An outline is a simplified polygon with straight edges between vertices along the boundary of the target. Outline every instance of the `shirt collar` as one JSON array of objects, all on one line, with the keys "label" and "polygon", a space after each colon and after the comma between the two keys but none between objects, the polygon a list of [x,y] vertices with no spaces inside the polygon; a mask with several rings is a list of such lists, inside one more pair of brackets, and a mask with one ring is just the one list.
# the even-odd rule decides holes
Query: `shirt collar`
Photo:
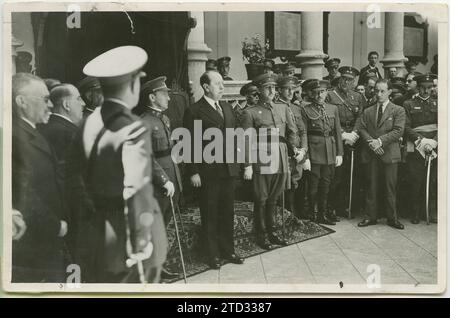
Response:
[{"label": "shirt collar", "polygon": [[218,103],[218,101],[216,101],[205,95],[204,96],[205,100],[215,109],[216,109],[216,103]]},{"label": "shirt collar", "polygon": [[52,113],[52,116],[57,116],[62,118],[72,123],[74,122],[68,117],[58,113]]},{"label": "shirt collar", "polygon": [[20,118],[24,121],[34,129],[36,129],[36,125],[34,124],[30,121],[24,117],[22,117]]},{"label": "shirt collar", "polygon": [[[385,101],[381,106],[382,106],[383,113],[384,112],[389,102],[389,100]],[[379,108],[379,105],[378,106]]]}]

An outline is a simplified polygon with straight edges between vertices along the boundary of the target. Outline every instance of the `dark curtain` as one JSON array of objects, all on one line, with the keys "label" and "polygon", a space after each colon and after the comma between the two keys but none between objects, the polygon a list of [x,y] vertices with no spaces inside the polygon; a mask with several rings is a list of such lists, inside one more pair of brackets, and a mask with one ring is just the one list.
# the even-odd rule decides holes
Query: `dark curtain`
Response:
[{"label": "dark curtain", "polygon": [[[187,52],[187,38],[190,28],[189,12],[81,12],[81,28],[68,29],[66,22],[68,13],[64,12],[46,13],[46,17],[41,13],[33,13],[33,25],[37,40],[41,37],[42,41],[37,41],[37,75],[46,78],[56,78],[62,81],[76,84],[79,80],[83,78],[82,69],[87,62],[99,54],[117,46],[128,45],[137,45],[146,50],[149,56],[149,60],[144,69],[148,76],[146,80],[162,75],[167,76],[167,84],[171,86],[174,82],[185,91],[188,91]],[[46,21],[39,32],[42,19]]]}]

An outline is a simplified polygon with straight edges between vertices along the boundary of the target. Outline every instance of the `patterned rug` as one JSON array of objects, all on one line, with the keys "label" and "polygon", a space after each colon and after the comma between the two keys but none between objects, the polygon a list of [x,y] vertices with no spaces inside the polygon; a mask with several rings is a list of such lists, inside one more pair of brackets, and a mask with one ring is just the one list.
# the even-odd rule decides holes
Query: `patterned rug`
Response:
[{"label": "patterned rug", "polygon": [[[181,209],[182,225],[179,221],[179,216],[177,214],[178,226],[185,263],[187,276],[192,276],[200,273],[209,270],[201,243],[201,225],[199,207],[186,207]],[[256,245],[255,234],[253,228],[253,203],[236,201],[235,206],[234,231],[235,252],[245,258],[263,253],[267,251]],[[305,220],[300,220],[289,211],[284,209],[284,220],[285,238],[289,245],[330,234],[335,232],[327,227]],[[182,273],[181,259],[175,233],[175,228],[173,220],[169,224],[167,233],[170,247],[167,260],[167,267],[170,271]],[[283,229],[282,222],[281,207],[277,207],[276,228],[281,238]],[[279,245],[273,249],[280,248]]]}]

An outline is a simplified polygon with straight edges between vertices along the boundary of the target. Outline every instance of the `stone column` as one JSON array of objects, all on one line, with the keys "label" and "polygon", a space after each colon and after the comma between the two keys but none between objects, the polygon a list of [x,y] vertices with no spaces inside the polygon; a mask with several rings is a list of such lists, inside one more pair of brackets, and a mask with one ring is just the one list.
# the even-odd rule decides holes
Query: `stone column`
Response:
[{"label": "stone column", "polygon": [[205,63],[207,59],[208,54],[212,51],[204,42],[204,12],[191,12],[191,17],[195,19],[196,23],[195,27],[191,29],[188,40],[188,73],[189,79],[194,84],[192,84],[194,96],[194,100],[197,101],[202,96],[203,92],[199,82],[200,77],[205,71]]},{"label": "stone column", "polygon": [[17,52],[17,48],[23,46],[24,42],[20,40],[13,36],[12,37],[12,52],[11,50],[12,58],[12,67],[11,71],[13,76],[16,72],[16,62]]},{"label": "stone column", "polygon": [[303,79],[315,78],[322,79],[323,75],[323,67],[324,63],[323,59],[328,56],[323,51],[323,12],[302,12],[301,17],[301,51],[296,57],[300,64],[301,70],[301,75]]},{"label": "stone column", "polygon": [[382,60],[380,61],[383,65],[385,76],[385,78],[388,73],[388,69],[391,67],[397,67],[397,73],[400,74],[405,70],[404,62],[408,60],[404,55],[403,49],[404,25],[404,12],[385,12],[385,45],[384,56]]}]

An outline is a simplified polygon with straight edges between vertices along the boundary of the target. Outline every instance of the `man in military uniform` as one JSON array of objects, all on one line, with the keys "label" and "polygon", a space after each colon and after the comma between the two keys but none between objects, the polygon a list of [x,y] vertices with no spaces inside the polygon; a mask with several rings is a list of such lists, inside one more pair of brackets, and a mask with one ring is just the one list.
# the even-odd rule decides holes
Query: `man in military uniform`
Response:
[{"label": "man in military uniform", "polygon": [[231,58],[227,56],[223,57],[222,57],[217,60],[217,69],[222,76],[223,80],[226,81],[231,81],[233,80],[229,75]]},{"label": "man in military uniform", "polygon": [[[351,163],[352,151],[354,158],[354,168],[358,161],[357,146],[358,135],[355,129],[355,124],[357,119],[365,107],[365,102],[363,97],[352,89],[355,77],[359,75],[357,69],[348,66],[344,66],[339,69],[341,76],[338,87],[328,93],[326,100],[327,103],[337,106],[340,122],[341,134],[344,145],[344,150],[343,163],[341,167],[335,169],[335,177],[332,182],[330,194],[330,203],[332,211],[329,218],[334,221],[340,221],[336,214],[343,216],[346,215],[345,211],[348,206],[351,168]],[[359,167],[354,170],[352,195],[352,207],[358,207],[361,205],[360,184],[359,180],[360,174]]]},{"label": "man in military uniform", "polygon": [[[437,101],[430,96],[433,85],[433,80],[438,77],[433,74],[415,76],[414,80],[418,82],[419,91],[418,95],[409,100],[405,101],[404,106],[406,114],[405,137],[408,143],[408,154],[406,160],[410,178],[409,187],[409,197],[411,201],[412,216],[412,224],[418,224],[424,210],[426,178],[427,169],[425,157],[436,154],[438,145],[437,140],[437,136],[438,106]],[[431,165],[430,192],[435,200],[437,188],[437,160],[433,159]],[[430,221],[437,222],[435,209],[431,209],[432,214]]]},{"label": "man in military uniform", "polygon": [[80,93],[86,105],[85,106],[83,112],[83,118],[85,118],[91,114],[95,109],[103,104],[104,99],[99,80],[97,78],[88,76],[83,79],[79,82],[77,86]]},{"label": "man in military uniform", "polygon": [[264,73],[273,74],[273,68],[275,64],[275,62],[273,60],[269,59],[264,59],[263,63],[264,67]]},{"label": "man in military uniform", "polygon": [[206,71],[207,70],[213,70],[217,71],[217,61],[213,59],[208,59],[205,64]]},{"label": "man in military uniform", "polygon": [[279,89],[279,97],[276,103],[277,107],[279,103],[287,105],[290,109],[293,115],[297,127],[297,131],[299,138],[299,147],[294,153],[293,149],[289,149],[290,180],[285,193],[286,200],[288,209],[294,213],[299,217],[303,217],[303,200],[304,182],[302,182],[303,169],[302,166],[306,157],[307,149],[307,139],[305,125],[304,125],[301,113],[301,105],[292,103],[293,96],[293,92],[297,85],[298,80],[294,77],[282,77],[277,80],[277,85]]},{"label": "man in military uniform", "polygon": [[[145,75],[141,70],[147,61],[147,54],[143,49],[133,46],[122,46],[110,50],[98,56],[85,65],[83,71],[86,75],[99,78],[105,98],[103,105],[95,110],[85,121],[79,136],[79,146],[85,166],[84,170],[88,189],[95,206],[95,211],[91,218],[96,231],[91,240],[95,258],[94,262],[97,283],[137,282],[143,273],[147,282],[159,282],[160,272],[167,255],[167,241],[162,214],[155,198],[152,182],[152,151],[150,133],[143,123],[130,110],[137,105],[140,91],[140,78]],[[137,265],[127,268],[127,262]]]},{"label": "man in military uniform", "polygon": [[292,76],[294,76],[295,72],[295,65],[291,64],[293,63],[288,62],[288,63],[283,64],[281,70],[281,75],[285,77]]},{"label": "man in military uniform", "polygon": [[328,217],[327,204],[328,196],[330,185],[335,173],[335,167],[339,167],[342,163],[343,150],[342,137],[342,132],[339,117],[339,111],[336,106],[325,102],[327,94],[328,81],[320,80],[315,79],[304,83],[304,90],[307,91],[310,103],[305,105],[302,110],[302,118],[307,130],[308,146],[308,158],[304,166],[304,170],[310,170],[308,186],[308,197],[311,219],[315,222],[331,225],[335,225],[335,222]]},{"label": "man in military uniform", "polygon": [[327,69],[328,73],[329,74],[322,79],[329,81],[330,83],[334,78],[339,77],[339,73],[338,71],[341,60],[338,58],[331,58],[325,61],[325,68]]},{"label": "man in military uniform", "polygon": [[238,103],[234,109],[234,111],[236,116],[237,124],[238,127],[241,127],[241,121],[243,114],[244,110],[249,107],[257,104],[259,100],[259,91],[257,86],[256,86],[251,82],[250,82],[246,84],[240,89],[240,95],[245,97],[246,101],[243,107],[242,107]]},{"label": "man in military uniform", "polygon": [[[247,157],[244,179],[249,180],[253,178],[255,227],[257,235],[257,244],[265,249],[271,249],[273,244],[286,245],[286,241],[277,235],[275,226],[276,206],[277,200],[284,190],[289,171],[288,158],[288,145],[293,149],[297,149],[298,141],[297,129],[290,108],[285,104],[273,104],[275,92],[276,77],[269,74],[262,74],[253,80],[254,84],[259,87],[260,99],[257,105],[248,108],[244,111],[242,126],[244,130],[252,128],[256,129],[257,136],[251,139],[251,145],[246,145],[246,153]],[[263,163],[259,155],[257,162],[252,164],[249,159],[251,148],[256,145],[259,153],[265,151],[265,156],[270,158],[269,162]]]},{"label": "man in military uniform", "polygon": [[[155,159],[153,169],[153,183],[155,187],[155,196],[159,204],[163,216],[166,229],[172,217],[172,210],[177,207],[182,189],[182,182],[180,172],[177,165],[172,159],[171,154],[172,146],[170,120],[163,112],[168,108],[170,98],[168,94],[170,90],[165,83],[166,77],[162,76],[149,81],[142,85],[141,92],[141,96],[147,99],[147,106],[141,117],[142,121],[147,125],[147,129],[151,132],[152,146]],[[175,279],[179,274],[169,272],[165,267],[161,273],[161,279]],[[170,204],[172,199],[173,206]]]}]

